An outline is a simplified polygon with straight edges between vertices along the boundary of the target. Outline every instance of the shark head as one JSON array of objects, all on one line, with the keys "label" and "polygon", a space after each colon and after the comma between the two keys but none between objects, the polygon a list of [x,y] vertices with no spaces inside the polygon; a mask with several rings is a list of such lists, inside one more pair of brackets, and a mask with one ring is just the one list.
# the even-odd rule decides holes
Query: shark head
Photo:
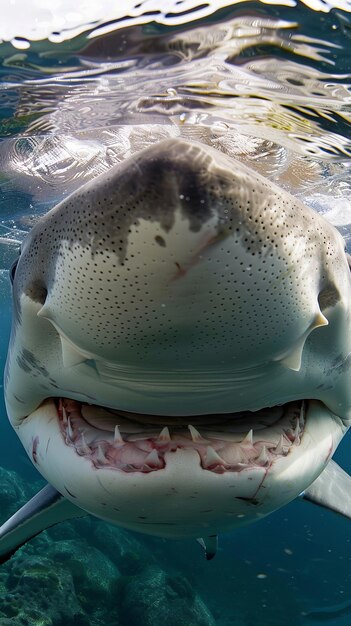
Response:
[{"label": "shark head", "polygon": [[198,536],[214,534],[256,520],[292,500],[318,477],[332,456],[351,420],[351,392],[350,273],[341,235],[319,215],[241,163],[209,147],[172,138],[132,156],[79,189],[44,216],[27,236],[13,274],[14,316],[5,377],[5,394],[9,418],[32,461],[49,483],[74,504],[95,515],[134,530],[165,536]]}]

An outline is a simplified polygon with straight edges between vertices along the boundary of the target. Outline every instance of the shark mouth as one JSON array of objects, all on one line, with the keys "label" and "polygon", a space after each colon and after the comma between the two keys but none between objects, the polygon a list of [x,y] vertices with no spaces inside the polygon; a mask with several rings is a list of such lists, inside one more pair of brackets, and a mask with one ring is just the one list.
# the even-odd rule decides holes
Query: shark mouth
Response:
[{"label": "shark mouth", "polygon": [[257,467],[269,468],[277,459],[286,456],[296,447],[300,445],[305,426],[307,407],[307,401],[296,401],[252,412],[246,411],[231,414],[191,416],[191,425],[188,418],[156,416],[125,412],[88,404],[61,397],[56,403],[60,429],[66,445],[74,448],[77,454],[90,461],[96,469],[103,468],[129,473],[134,472],[148,473],[160,470],[166,467],[166,455],[180,448],[191,448],[197,451],[203,469],[219,474],[226,472],[239,472],[245,469]]}]

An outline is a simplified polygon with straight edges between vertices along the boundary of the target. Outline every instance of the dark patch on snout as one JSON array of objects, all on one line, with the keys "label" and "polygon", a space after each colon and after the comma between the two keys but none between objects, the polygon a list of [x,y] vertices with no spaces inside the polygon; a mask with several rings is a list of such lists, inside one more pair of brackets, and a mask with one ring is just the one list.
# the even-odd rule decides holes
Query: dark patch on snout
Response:
[{"label": "dark patch on snout", "polygon": [[[227,220],[221,208],[220,197],[230,195],[229,168],[220,173],[212,154],[206,148],[178,140],[167,140],[131,157],[94,180],[72,194],[36,224],[25,241],[16,277],[17,293],[23,291],[34,301],[43,304],[54,283],[58,259],[62,254],[61,245],[64,240],[72,249],[76,246],[90,249],[93,258],[102,252],[114,253],[123,265],[127,257],[129,236],[133,228],[139,229],[142,219],[157,224],[157,231],[169,232],[174,224],[177,210],[188,220],[190,231],[198,232],[207,221],[216,214],[219,232]],[[167,245],[161,233],[155,234],[155,241],[161,246]]]},{"label": "dark patch on snout", "polygon": [[148,213],[148,219],[153,219],[153,207],[152,200],[154,199],[161,208],[164,215],[170,214],[173,218],[176,209],[180,208],[183,214],[190,221],[190,230],[197,232],[206,221],[210,218],[212,213],[209,200],[209,188],[211,176],[209,168],[204,166],[201,160],[201,149],[193,146],[195,160],[191,161],[189,156],[184,158],[180,149],[175,151],[174,146],[167,151],[160,150],[160,154],[150,154],[150,158],[146,158],[138,165],[142,174],[143,197],[145,201],[145,207]]}]

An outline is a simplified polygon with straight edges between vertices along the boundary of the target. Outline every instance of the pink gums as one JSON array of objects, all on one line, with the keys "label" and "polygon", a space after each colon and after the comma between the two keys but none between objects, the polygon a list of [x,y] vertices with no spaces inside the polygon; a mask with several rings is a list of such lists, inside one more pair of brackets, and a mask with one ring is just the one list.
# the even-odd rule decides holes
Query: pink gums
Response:
[{"label": "pink gums", "polygon": [[163,469],[166,464],[165,455],[178,449],[195,449],[199,455],[202,468],[216,473],[239,472],[250,467],[263,467],[268,469],[277,458],[288,454],[292,446],[299,446],[304,424],[303,409],[291,413],[284,421],[282,432],[269,440],[262,438],[264,431],[259,431],[260,439],[254,439],[252,429],[239,441],[230,441],[228,437],[221,439],[219,435],[213,436],[203,427],[203,437],[194,426],[173,428],[173,432],[165,425],[158,434],[149,432],[139,423],[139,433],[124,432],[117,424],[118,416],[114,415],[115,423],[114,427],[109,424],[108,430],[94,426],[100,421],[97,417],[93,425],[83,417],[81,403],[67,399],[59,399],[58,416],[62,435],[67,445],[75,448],[77,454],[91,461],[95,468],[107,468],[127,472],[140,472],[147,473]]}]

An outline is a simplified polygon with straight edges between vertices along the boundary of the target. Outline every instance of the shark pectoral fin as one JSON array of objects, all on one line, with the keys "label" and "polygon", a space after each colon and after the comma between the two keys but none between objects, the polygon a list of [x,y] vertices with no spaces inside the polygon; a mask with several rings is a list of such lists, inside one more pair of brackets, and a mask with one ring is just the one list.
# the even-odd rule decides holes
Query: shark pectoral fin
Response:
[{"label": "shark pectoral fin", "polygon": [[216,535],[212,535],[204,538],[197,538],[198,543],[202,546],[205,551],[206,558],[207,560],[211,560],[216,554],[218,546],[218,536]]},{"label": "shark pectoral fin", "polygon": [[302,493],[301,497],[320,506],[324,507],[344,516],[351,519],[351,477],[333,461],[330,461],[319,477],[313,482],[311,486]]},{"label": "shark pectoral fin", "polygon": [[47,485],[22,507],[0,527],[0,564],[6,562],[16,551],[16,550],[42,531],[60,522],[70,519],[87,515],[87,513],[74,505],[63,497],[59,492],[50,485]]}]

